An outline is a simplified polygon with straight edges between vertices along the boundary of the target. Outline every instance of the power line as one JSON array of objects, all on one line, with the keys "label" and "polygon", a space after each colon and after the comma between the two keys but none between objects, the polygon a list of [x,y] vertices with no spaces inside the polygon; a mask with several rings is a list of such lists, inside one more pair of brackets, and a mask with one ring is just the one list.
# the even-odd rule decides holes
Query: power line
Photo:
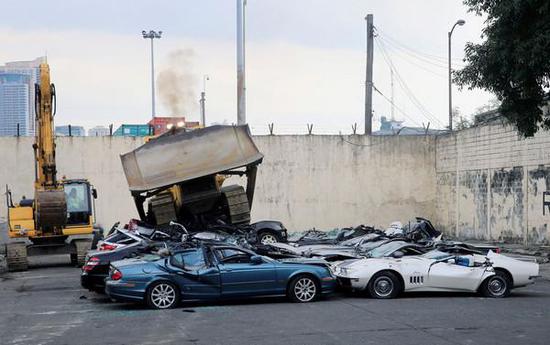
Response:
[{"label": "power line", "polygon": [[418,122],[408,115],[399,107],[386,96],[373,84],[373,89],[383,97],[386,101],[392,105],[402,114],[412,122],[418,126],[420,126],[420,124]]},{"label": "power line", "polygon": [[439,123],[439,125],[444,126],[442,122],[435,116],[429,112],[426,108],[418,99],[410,89],[405,82],[403,78],[397,70],[390,57],[383,45],[383,43],[376,39],[377,44],[381,51],[384,59],[389,67],[393,69],[397,78],[398,83],[409,99],[417,108],[421,113],[427,120],[432,122]]},{"label": "power line", "polygon": [[[439,61],[437,60],[433,60],[417,55],[391,43],[390,41],[386,40],[382,37],[376,37],[381,41],[385,42],[388,46],[393,48],[395,50],[403,53],[410,57],[411,57],[422,63],[432,66],[439,69],[448,70],[448,62]],[[454,63],[453,62],[452,67],[456,69],[462,68],[465,66]]]},{"label": "power line", "polygon": [[[379,36],[384,39],[392,42],[394,46],[398,46],[402,48],[401,49],[410,51],[411,53],[422,56],[428,59],[432,59],[441,63],[448,63],[448,59],[447,57],[430,54],[416,50],[400,42],[383,31],[378,29]],[[462,63],[462,59],[458,58],[454,58],[450,60],[461,61]]]}]

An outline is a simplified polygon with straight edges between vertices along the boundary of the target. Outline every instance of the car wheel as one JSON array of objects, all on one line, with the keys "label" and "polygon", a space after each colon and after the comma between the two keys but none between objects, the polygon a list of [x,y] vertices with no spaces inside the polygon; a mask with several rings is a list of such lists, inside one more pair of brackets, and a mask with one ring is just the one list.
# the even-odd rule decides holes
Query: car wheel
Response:
[{"label": "car wheel", "polygon": [[318,284],[315,279],[309,276],[302,275],[293,279],[289,285],[288,292],[289,297],[293,302],[302,303],[310,302],[314,300],[318,297],[320,288]]},{"label": "car wheel", "polygon": [[496,298],[500,298],[507,297],[510,293],[511,285],[505,274],[496,270],[495,275],[494,275],[486,279],[481,286],[481,290],[482,294],[486,297]]},{"label": "car wheel", "polygon": [[279,242],[279,240],[278,236],[270,232],[261,232],[258,236],[258,240],[261,244],[266,245],[275,243]]},{"label": "car wheel", "polygon": [[157,282],[152,285],[147,291],[146,301],[149,306],[154,309],[167,309],[175,307],[179,301],[179,292],[175,285],[169,282]]},{"label": "car wheel", "polygon": [[368,290],[371,296],[371,297],[379,299],[387,299],[394,298],[398,295],[401,290],[401,285],[399,280],[395,274],[391,272],[381,272],[372,277],[368,285]]}]

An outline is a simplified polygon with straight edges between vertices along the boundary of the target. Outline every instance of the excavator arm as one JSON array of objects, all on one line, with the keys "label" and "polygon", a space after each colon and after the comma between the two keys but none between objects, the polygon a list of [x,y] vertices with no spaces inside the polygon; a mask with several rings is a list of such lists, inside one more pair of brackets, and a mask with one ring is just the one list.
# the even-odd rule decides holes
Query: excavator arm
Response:
[{"label": "excavator arm", "polygon": [[40,74],[40,83],[35,86],[35,94],[36,130],[34,149],[36,162],[35,197],[35,212],[36,228],[48,233],[61,232],[61,228],[66,224],[67,218],[67,210],[66,197],[62,186],[57,181],[57,173],[55,157],[55,137],[53,119],[55,108],[55,89],[54,85],[50,83],[50,73],[48,64],[42,63],[39,68]]}]

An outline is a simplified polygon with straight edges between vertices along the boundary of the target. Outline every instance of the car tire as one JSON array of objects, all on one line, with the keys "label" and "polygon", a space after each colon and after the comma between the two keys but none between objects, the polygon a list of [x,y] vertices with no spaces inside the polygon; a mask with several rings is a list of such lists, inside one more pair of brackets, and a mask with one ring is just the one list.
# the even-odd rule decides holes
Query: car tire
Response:
[{"label": "car tire", "polygon": [[506,274],[500,271],[496,271],[494,275],[487,278],[482,284],[480,289],[483,296],[493,298],[503,298],[509,296],[511,289],[511,283],[509,279]]},{"label": "car tire", "polygon": [[260,232],[259,232],[257,237],[258,239],[258,243],[263,245],[267,245],[272,244],[278,242],[282,241],[281,240],[277,234],[267,231],[262,231]]},{"label": "car tire", "polygon": [[147,290],[146,295],[146,302],[149,307],[153,309],[168,309],[176,307],[179,303],[180,299],[180,294],[178,289],[175,284],[167,281],[161,281],[152,284]]},{"label": "car tire", "polygon": [[305,303],[315,301],[320,295],[320,286],[316,279],[309,275],[299,275],[291,280],[288,287],[287,294],[291,301],[298,303]]},{"label": "car tire", "polygon": [[378,299],[389,299],[394,298],[398,296],[402,289],[401,283],[395,273],[386,271],[375,274],[370,280],[367,289],[371,297]]}]

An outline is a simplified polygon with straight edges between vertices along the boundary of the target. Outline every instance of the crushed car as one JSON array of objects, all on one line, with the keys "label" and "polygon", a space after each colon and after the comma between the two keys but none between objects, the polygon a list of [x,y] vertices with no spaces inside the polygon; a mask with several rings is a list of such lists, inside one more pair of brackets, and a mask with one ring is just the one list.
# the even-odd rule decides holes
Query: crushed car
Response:
[{"label": "crushed car", "polygon": [[166,255],[154,255],[112,262],[109,276],[106,280],[106,293],[113,299],[123,301],[145,302],[149,307],[156,309],[166,309],[175,307],[183,300],[212,300],[235,297],[241,298],[270,295],[287,295],[292,301],[302,303],[314,301],[323,295],[331,294],[336,286],[336,279],[327,266],[296,262],[284,262],[261,256],[253,252],[237,246],[201,243],[195,247],[181,250],[167,251]]},{"label": "crushed car", "polygon": [[[371,255],[364,258],[344,261],[334,266],[334,272],[338,279],[341,286],[358,291],[368,291],[371,297],[381,299],[395,298],[403,292],[416,291],[461,292],[478,292],[487,297],[499,298],[508,296],[512,288],[520,287],[533,283],[539,272],[539,267],[536,263],[522,261],[489,251],[487,255],[471,254],[457,255],[436,250],[432,250],[422,254],[410,251],[413,247],[406,247],[403,243],[393,242],[381,246],[371,251]],[[403,247],[409,251],[406,256]]]}]

